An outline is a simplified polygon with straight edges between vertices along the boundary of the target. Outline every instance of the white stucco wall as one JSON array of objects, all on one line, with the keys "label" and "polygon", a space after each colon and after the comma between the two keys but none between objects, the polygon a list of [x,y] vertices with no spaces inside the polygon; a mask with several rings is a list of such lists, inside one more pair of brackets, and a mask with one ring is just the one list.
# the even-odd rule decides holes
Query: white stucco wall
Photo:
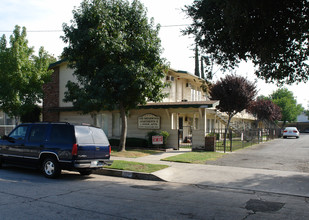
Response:
[{"label": "white stucco wall", "polygon": [[89,124],[93,125],[94,124],[94,120],[91,116],[90,114],[83,114],[76,112],[69,111],[67,112],[61,112],[60,115],[60,121],[65,122],[75,123],[79,124],[86,123],[84,124]]},{"label": "white stucco wall", "polygon": [[70,102],[67,103],[63,101],[64,97],[64,94],[67,90],[66,85],[68,81],[77,82],[77,80],[73,75],[73,69],[68,68],[67,65],[61,65],[60,68],[59,73],[60,71],[59,78],[59,106],[62,107],[72,107],[72,103]]},{"label": "white stucco wall", "polygon": [[308,116],[304,113],[303,113],[297,116],[297,122],[308,122],[309,121]]}]

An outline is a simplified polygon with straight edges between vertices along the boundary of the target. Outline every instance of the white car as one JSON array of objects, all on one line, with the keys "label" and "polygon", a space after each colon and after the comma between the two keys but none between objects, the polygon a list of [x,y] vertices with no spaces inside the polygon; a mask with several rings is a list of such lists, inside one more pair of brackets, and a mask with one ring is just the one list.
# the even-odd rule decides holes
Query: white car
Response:
[{"label": "white car", "polygon": [[295,127],[286,127],[283,131],[283,138],[292,137],[300,138],[299,137],[299,132],[297,128]]}]

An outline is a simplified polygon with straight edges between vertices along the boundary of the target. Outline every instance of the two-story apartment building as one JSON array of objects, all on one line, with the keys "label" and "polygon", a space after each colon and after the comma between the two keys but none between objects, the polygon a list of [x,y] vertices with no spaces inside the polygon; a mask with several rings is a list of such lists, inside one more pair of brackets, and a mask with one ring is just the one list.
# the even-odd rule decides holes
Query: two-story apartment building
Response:
[{"label": "two-story apartment building", "polygon": [[[191,140],[193,148],[196,147],[204,146],[205,135],[215,129],[224,128],[224,121],[220,119],[225,115],[215,110],[220,101],[209,100],[206,93],[201,88],[203,79],[184,71],[178,71],[169,69],[164,80],[171,85],[164,91],[170,95],[160,103],[148,103],[144,106],[140,106],[136,109],[130,110],[128,114],[128,131],[127,136],[132,137],[145,138],[148,132],[153,131],[166,131],[171,134],[166,145],[176,148],[181,141]],[[52,77],[52,81],[44,86],[43,117],[43,121],[66,121],[74,123],[88,123],[102,128],[109,138],[120,138],[121,124],[120,114],[118,110],[95,112],[91,114],[84,115],[73,107],[71,103],[63,102],[67,82],[75,80],[73,74],[73,70],[67,67],[67,61],[58,61],[49,67],[54,70]],[[255,119],[246,113],[236,115],[234,120],[239,122],[239,124],[250,126]]]}]

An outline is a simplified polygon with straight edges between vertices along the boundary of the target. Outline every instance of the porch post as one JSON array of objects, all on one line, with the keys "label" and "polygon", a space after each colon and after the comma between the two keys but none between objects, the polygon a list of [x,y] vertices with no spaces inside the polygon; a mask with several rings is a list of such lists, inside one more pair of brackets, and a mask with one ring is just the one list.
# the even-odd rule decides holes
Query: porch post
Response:
[{"label": "porch post", "polygon": [[198,109],[199,113],[198,130],[193,130],[192,135],[192,150],[206,149],[205,148],[205,136],[207,127],[207,113],[206,108],[200,108]]}]

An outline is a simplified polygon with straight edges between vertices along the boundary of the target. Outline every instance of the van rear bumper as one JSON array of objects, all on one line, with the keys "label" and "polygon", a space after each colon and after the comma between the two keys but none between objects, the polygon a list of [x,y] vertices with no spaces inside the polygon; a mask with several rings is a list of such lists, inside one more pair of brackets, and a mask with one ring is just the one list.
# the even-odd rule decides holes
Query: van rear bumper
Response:
[{"label": "van rear bumper", "polygon": [[76,160],[74,163],[74,167],[79,169],[84,168],[102,168],[104,166],[108,166],[112,164],[114,162],[108,159],[94,159],[92,160]]}]

